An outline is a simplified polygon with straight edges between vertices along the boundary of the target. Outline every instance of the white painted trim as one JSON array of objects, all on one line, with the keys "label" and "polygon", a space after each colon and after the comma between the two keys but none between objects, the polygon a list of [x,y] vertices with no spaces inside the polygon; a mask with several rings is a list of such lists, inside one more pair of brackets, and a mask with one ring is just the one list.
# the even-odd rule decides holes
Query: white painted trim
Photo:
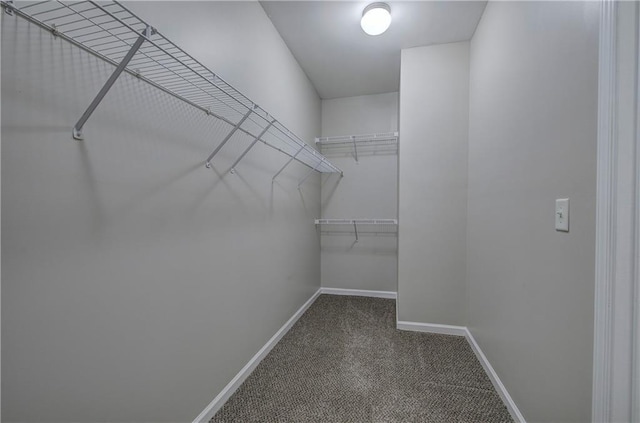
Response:
[{"label": "white painted trim", "polygon": [[636,118],[635,123],[635,141],[636,153],[635,162],[636,166],[635,185],[635,230],[633,252],[634,250],[633,269],[633,284],[634,302],[632,322],[632,331],[633,335],[632,346],[633,350],[632,355],[632,400],[631,421],[636,422],[640,422],[640,206],[637,205],[640,200],[640,118],[637,117],[640,113],[640,6],[636,6],[636,32],[637,48],[635,60],[636,71],[635,76],[636,91],[635,114]]},{"label": "white painted trim", "polygon": [[460,336],[465,337],[471,348],[487,374],[493,385],[506,407],[514,421],[518,423],[526,423],[526,421],[512,398],[473,336],[466,326],[459,326],[401,321],[397,321],[397,329],[402,330],[430,333]]},{"label": "white painted trim", "polygon": [[194,419],[193,423],[207,423],[215,414],[233,394],[271,350],[290,329],[313,303],[321,293],[321,289],[318,289],[296,312],[267,342],[236,375],[198,416]]},{"label": "white painted trim", "polygon": [[613,0],[602,0],[600,14],[598,96],[597,163],[596,235],[595,281],[594,361],[593,372],[592,422],[606,422],[610,420],[611,412],[612,365],[613,305],[613,288],[615,279],[616,239],[617,147],[616,124],[617,86],[616,67],[617,3]]},{"label": "white painted trim", "polygon": [[441,334],[459,336],[466,336],[467,327],[440,324],[424,323],[405,321],[397,321],[396,327],[400,330],[413,331],[419,332]]},{"label": "white painted trim", "polygon": [[484,369],[491,381],[515,422],[526,423],[524,417],[519,410],[517,406],[488,360],[482,351],[469,330],[465,326],[465,337]]},{"label": "white painted trim", "polygon": [[322,287],[319,292],[322,294],[338,295],[357,296],[380,298],[397,299],[397,293],[392,291],[361,290],[357,289],[350,289],[334,288]]}]

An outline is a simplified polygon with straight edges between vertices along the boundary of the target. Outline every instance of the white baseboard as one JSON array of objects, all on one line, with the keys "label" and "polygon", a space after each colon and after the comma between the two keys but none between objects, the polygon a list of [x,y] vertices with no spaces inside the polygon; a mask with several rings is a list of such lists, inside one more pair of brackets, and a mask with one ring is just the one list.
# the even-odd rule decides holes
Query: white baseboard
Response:
[{"label": "white baseboard", "polygon": [[324,287],[320,288],[320,294],[341,295],[354,296],[373,297],[378,298],[397,299],[397,293],[392,291],[361,290],[357,289],[351,289],[333,288]]},{"label": "white baseboard", "polygon": [[498,393],[508,410],[515,422],[520,423],[526,423],[524,417],[519,410],[515,403],[488,360],[482,351],[469,330],[465,326],[465,336],[472,349],[489,377],[494,387]]},{"label": "white baseboard", "polygon": [[419,323],[415,322],[403,321],[397,321],[396,329],[403,330],[421,332],[430,333],[451,335],[460,336],[466,336],[466,327],[462,326],[458,326],[438,324]]},{"label": "white baseboard", "polygon": [[318,289],[296,312],[250,360],[225,387],[194,420],[193,423],[207,423],[233,394],[271,350],[313,303],[321,293],[321,289]]},{"label": "white baseboard", "polygon": [[402,330],[451,335],[464,336],[487,374],[514,421],[518,423],[527,423],[502,382],[484,354],[469,330],[466,326],[457,326],[438,324],[433,324],[403,321],[397,321],[397,329]]}]

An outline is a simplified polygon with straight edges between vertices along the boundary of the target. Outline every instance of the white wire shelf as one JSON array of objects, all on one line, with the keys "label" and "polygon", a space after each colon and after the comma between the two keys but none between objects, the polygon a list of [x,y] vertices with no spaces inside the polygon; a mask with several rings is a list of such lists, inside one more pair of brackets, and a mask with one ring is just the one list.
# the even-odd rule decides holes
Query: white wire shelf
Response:
[{"label": "white wire shelf", "polygon": [[360,234],[392,235],[397,234],[397,226],[398,224],[396,219],[315,219],[315,225],[319,227],[322,233],[329,234],[354,233],[357,242]]},{"label": "white wire shelf", "polygon": [[331,152],[336,154],[347,151],[352,151],[356,162],[358,162],[358,152],[360,148],[361,154],[374,148],[380,151],[397,151],[398,136],[398,132],[388,132],[386,133],[381,133],[354,135],[347,135],[327,137],[317,137],[315,141],[320,150],[327,153]]},{"label": "white wire shelf", "polygon": [[362,135],[346,135],[327,137],[317,137],[315,140],[316,144],[322,146],[336,146],[346,144],[353,144],[354,142],[360,144],[364,143],[369,144],[377,143],[390,144],[396,144],[399,136],[398,132],[389,132],[387,133],[361,134]]},{"label": "white wire shelf", "polygon": [[311,169],[323,173],[343,172],[322,155],[295,135],[263,109],[164,36],[154,28],[117,1],[77,1],[73,2],[51,1],[30,2],[19,6],[9,0],[0,0],[0,4],[8,14],[19,16],[49,31],[53,34],[98,57],[116,66],[116,70],[74,128],[74,137],[82,140],[82,127],[121,72],[126,72],[218,119],[229,125],[227,136],[219,143],[206,161],[207,167],[211,167],[211,161],[216,154],[237,132],[248,135],[255,140],[234,164],[232,169],[258,140],[291,157],[287,165],[293,160],[303,163]]},{"label": "white wire shelf", "polygon": [[354,223],[360,225],[390,225],[397,226],[397,219],[316,219],[315,222],[316,225],[353,225]]}]

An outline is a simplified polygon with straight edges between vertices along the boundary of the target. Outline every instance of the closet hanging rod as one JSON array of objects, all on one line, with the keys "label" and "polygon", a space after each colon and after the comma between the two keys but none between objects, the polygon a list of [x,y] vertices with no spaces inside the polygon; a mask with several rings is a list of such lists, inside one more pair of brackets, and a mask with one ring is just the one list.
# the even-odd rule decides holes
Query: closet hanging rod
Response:
[{"label": "closet hanging rod", "polygon": [[[157,31],[146,32],[151,26],[117,1],[102,2],[84,1],[67,3],[59,0],[31,3],[20,7],[8,0],[0,0],[0,4],[7,13],[17,15],[49,31],[54,35],[113,65],[123,67],[120,71],[136,77],[172,96],[228,124],[231,131],[245,134],[313,169],[323,173],[342,172],[278,121],[217,75]],[[80,137],[82,127],[110,87],[106,84],[76,125],[74,132]],[[137,41],[142,41],[129,57]],[[239,121],[249,112],[249,116],[243,123]]]}]

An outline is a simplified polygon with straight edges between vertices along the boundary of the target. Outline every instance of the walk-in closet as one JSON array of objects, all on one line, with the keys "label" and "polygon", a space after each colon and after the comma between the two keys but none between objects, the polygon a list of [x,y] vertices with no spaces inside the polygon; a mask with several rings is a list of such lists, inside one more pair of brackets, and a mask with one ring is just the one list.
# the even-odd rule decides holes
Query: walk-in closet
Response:
[{"label": "walk-in closet", "polygon": [[640,157],[638,144],[640,2],[634,1],[232,1],[0,0],[1,69],[1,417],[4,422],[222,423],[279,422],[575,422],[636,421],[639,417],[638,273]]}]

